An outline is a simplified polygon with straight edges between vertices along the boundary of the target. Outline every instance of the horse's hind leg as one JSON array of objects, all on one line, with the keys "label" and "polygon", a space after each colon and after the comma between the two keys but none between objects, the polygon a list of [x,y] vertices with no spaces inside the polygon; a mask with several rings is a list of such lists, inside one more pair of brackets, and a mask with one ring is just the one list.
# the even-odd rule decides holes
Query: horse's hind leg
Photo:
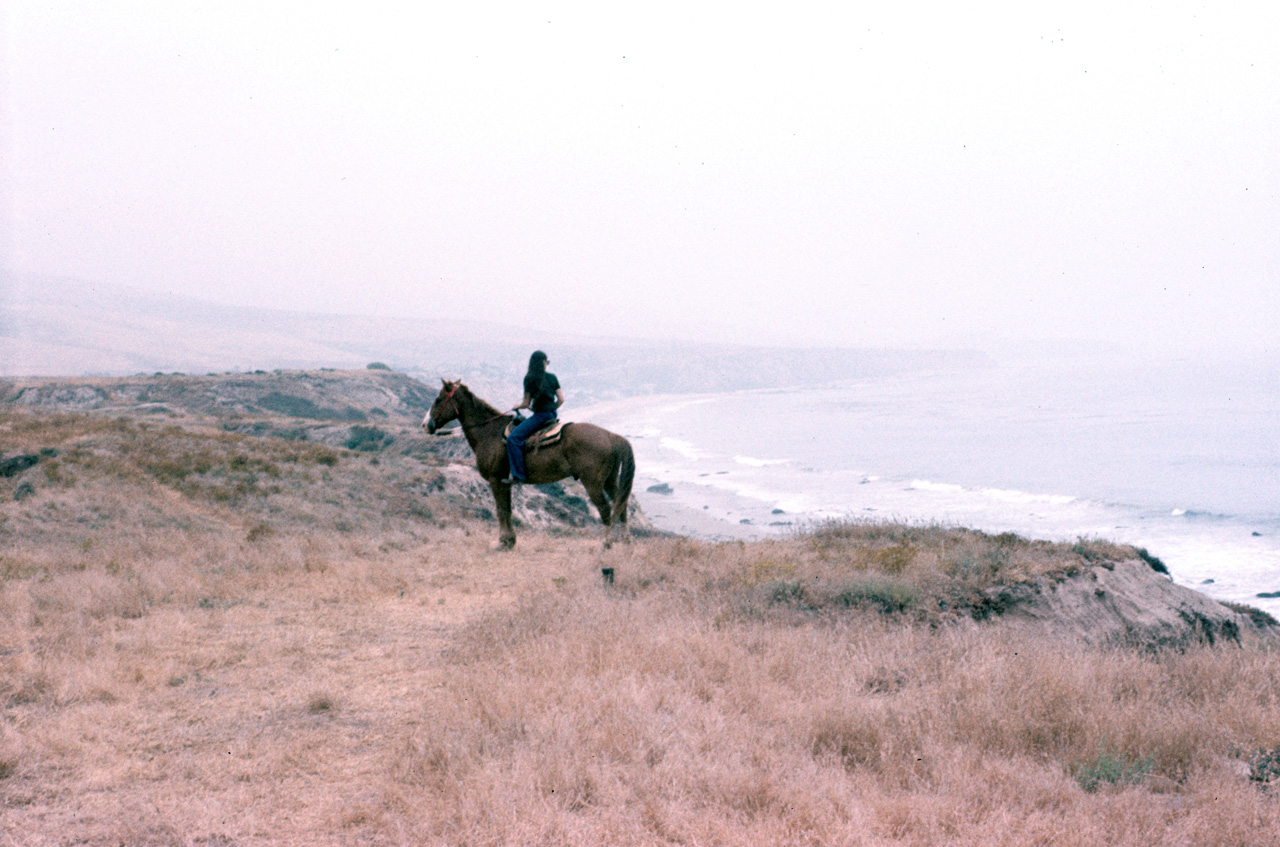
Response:
[{"label": "horse's hind leg", "polygon": [[628,503],[622,503],[620,508],[617,509],[617,533],[624,542],[630,543],[631,539],[630,528],[628,521]]},{"label": "horse's hind leg", "polygon": [[613,534],[627,542],[631,540],[628,522],[628,505],[631,494],[635,468],[634,455],[628,442],[618,436],[611,436],[614,442],[612,462],[603,484],[604,493],[611,504],[610,520],[605,523],[612,524]]},{"label": "horse's hind leg", "polygon": [[604,496],[608,502],[610,510],[608,519],[604,521],[608,528],[606,537],[607,543],[610,536],[630,543],[630,529],[627,518],[627,502],[619,502],[617,494],[618,487],[615,478],[611,476],[606,482],[603,489]]},{"label": "horse's hind leg", "polygon": [[611,547],[613,530],[612,525],[612,504],[602,485],[588,485],[583,481],[589,497],[599,513],[601,521],[605,529],[604,549]]}]

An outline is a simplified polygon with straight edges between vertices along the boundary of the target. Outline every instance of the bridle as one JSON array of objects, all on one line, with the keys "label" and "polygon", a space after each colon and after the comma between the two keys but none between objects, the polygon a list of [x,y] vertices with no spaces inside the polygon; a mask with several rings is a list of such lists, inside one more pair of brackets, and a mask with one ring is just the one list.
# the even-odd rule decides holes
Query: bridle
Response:
[{"label": "bridle", "polygon": [[[456,382],[446,395],[444,399],[453,403],[455,418],[459,423],[464,432],[468,432],[469,426],[465,423],[461,408],[455,396],[458,389],[462,387],[462,381]],[[506,417],[508,413],[502,412],[473,425],[470,428],[478,428],[501,418]]]},{"label": "bridle", "polygon": [[459,381],[452,386],[445,398],[446,401],[452,401],[454,405],[454,412],[456,417],[461,423],[462,417],[461,410],[455,397],[456,392],[462,385],[461,381]]}]

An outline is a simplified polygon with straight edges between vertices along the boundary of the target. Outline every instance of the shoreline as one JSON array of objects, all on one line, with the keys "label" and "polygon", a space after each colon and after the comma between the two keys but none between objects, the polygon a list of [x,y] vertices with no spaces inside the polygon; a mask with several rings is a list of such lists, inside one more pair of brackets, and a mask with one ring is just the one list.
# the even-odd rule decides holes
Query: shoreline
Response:
[{"label": "shoreline", "polygon": [[[783,537],[827,518],[839,520],[883,522],[888,524],[933,525],[956,529],[970,529],[992,535],[1009,530],[984,524],[978,521],[896,515],[884,512],[850,513],[843,516],[793,513],[779,515],[779,527],[735,521],[735,517],[743,513],[742,498],[732,492],[711,486],[637,475],[632,494],[654,527],[660,530],[712,542],[732,541],[751,542]],[[1207,578],[1199,574],[1188,574],[1182,562],[1196,554],[1193,537],[1190,542],[1168,543],[1152,553],[1167,563],[1170,581],[1220,602],[1243,603],[1280,618],[1280,596],[1256,596],[1256,592],[1239,590],[1236,579]],[[1082,540],[1105,540],[1141,548],[1150,548],[1153,542],[1140,540],[1128,532],[1099,532],[1078,536]],[[1021,537],[1055,543],[1071,543],[1070,537],[1051,537],[1046,533],[1013,531]],[[649,486],[666,485],[672,490],[669,494],[648,491]]]},{"label": "shoreline", "polygon": [[636,476],[632,495],[655,527],[661,530],[709,541],[735,540],[748,541],[760,540],[776,534],[754,523],[745,524],[720,517],[727,511],[709,502],[700,507],[685,502],[674,489],[669,494],[647,491],[650,486],[671,483],[651,477]]},{"label": "shoreline", "polygon": [[[742,391],[723,394],[668,395],[620,398],[584,407],[575,419],[595,420],[632,440],[639,469],[633,492],[656,528],[711,540],[749,540],[774,537],[827,518],[937,524],[1060,542],[1099,537],[1144,548],[1167,563],[1176,582],[1224,601],[1246,603],[1280,616],[1280,598],[1269,596],[1280,590],[1280,522],[1264,515],[1218,516],[1172,497],[1155,496],[1154,502],[1093,496],[1088,489],[1018,486],[998,477],[945,476],[939,467],[901,468],[871,444],[838,467],[822,470],[813,466],[813,451],[773,425],[761,428],[759,447],[752,448],[743,415]],[[1160,469],[1140,464],[1131,470],[1135,476]],[[1158,489],[1157,481],[1131,484],[1137,490]],[[646,491],[659,483],[670,487],[670,494]],[[812,437],[825,437],[820,427]]]}]

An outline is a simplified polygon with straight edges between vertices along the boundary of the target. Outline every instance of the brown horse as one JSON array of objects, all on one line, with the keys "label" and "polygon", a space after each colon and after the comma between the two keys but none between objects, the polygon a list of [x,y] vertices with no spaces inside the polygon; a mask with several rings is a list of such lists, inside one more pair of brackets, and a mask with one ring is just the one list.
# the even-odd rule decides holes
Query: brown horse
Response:
[{"label": "brown horse", "polygon": [[[628,538],[627,505],[633,482],[635,465],[632,447],[625,438],[589,423],[565,423],[558,442],[532,451],[526,447],[526,466],[528,482],[536,484],[556,482],[570,476],[582,482],[606,529],[604,547],[610,547],[616,529]],[[478,470],[493,490],[500,527],[500,546],[509,550],[516,543],[512,523],[512,484],[502,482],[509,472],[504,431],[514,415],[501,412],[476,396],[461,382],[443,381],[443,387],[422,422],[429,435],[455,419],[460,421],[463,432],[476,456]]]}]

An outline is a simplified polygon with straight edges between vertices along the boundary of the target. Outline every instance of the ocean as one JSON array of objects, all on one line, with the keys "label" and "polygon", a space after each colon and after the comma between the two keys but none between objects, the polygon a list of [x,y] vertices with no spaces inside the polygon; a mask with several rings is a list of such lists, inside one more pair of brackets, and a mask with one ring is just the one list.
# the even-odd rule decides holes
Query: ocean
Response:
[{"label": "ocean", "polygon": [[928,371],[821,386],[713,394],[649,396],[605,403],[565,415],[567,419],[590,420],[629,437],[637,454],[636,497],[658,527],[713,538],[756,538],[785,533],[826,518],[866,518],[953,525],[1051,540],[1103,538],[1144,547],[1167,564],[1175,581],[1219,599],[1247,603],[1280,616],[1280,599],[1257,596],[1280,591],[1280,367],[1256,362],[1153,361],[1099,355],[1003,361],[991,367]]}]

